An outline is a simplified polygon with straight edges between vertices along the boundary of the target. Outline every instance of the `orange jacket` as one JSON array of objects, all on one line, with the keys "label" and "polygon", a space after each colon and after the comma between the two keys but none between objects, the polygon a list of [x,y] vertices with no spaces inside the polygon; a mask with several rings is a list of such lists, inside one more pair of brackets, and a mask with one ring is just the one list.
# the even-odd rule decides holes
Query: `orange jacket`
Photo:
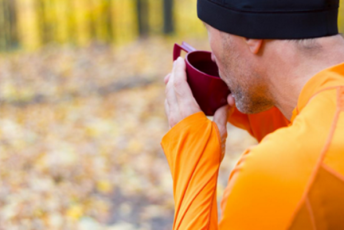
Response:
[{"label": "orange jacket", "polygon": [[250,132],[260,143],[246,151],[232,172],[221,204],[222,218],[218,224],[216,193],[218,171],[220,164],[221,146],[219,133],[216,124],[207,119],[205,115],[201,112],[186,118],[171,129],[163,138],[162,145],[172,173],[175,204],[175,211],[174,230],[195,229],[233,229],[243,230],[262,229],[266,230],[291,229],[344,229],[344,63],[325,70],[314,76],[305,86],[302,91],[290,122],[275,108],[263,113],[255,115],[245,115],[235,110],[229,119],[231,123]]}]

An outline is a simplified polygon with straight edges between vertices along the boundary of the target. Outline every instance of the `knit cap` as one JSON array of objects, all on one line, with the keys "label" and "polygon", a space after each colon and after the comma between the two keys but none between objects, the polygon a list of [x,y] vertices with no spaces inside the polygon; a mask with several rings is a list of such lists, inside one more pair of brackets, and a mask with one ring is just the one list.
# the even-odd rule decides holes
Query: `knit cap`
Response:
[{"label": "knit cap", "polygon": [[264,39],[303,39],[329,36],[338,34],[338,16],[339,0],[198,0],[197,5],[198,17],[204,22],[221,31],[249,38]]}]

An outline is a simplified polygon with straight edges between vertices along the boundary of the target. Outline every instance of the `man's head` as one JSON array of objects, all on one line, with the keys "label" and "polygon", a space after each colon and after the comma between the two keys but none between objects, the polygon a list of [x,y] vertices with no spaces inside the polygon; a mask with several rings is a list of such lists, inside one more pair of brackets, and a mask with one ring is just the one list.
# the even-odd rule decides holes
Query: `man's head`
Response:
[{"label": "man's head", "polygon": [[260,52],[262,49],[262,40],[253,39],[249,40],[239,36],[227,34],[216,29],[208,25],[206,25],[208,32],[208,36],[213,55],[212,54],[213,59],[217,64],[219,68],[219,73],[221,77],[226,83],[230,89],[235,100],[237,108],[244,113],[256,113],[267,109],[271,106],[266,96],[265,98],[264,80],[260,74],[255,63],[256,58],[259,58]]},{"label": "man's head", "polygon": [[[322,47],[317,37],[323,37],[338,34],[337,25],[337,18],[338,0],[296,1],[297,0],[281,1],[259,0],[198,0],[198,16],[205,22],[214,59],[218,64],[221,78],[226,82],[232,92],[237,108],[242,112],[248,114],[262,112],[277,104],[271,91],[271,78],[276,71],[285,71],[279,64],[284,62],[283,57],[296,60],[288,60],[289,66],[300,61],[299,55],[312,59]],[[294,22],[293,17],[312,20],[315,25],[319,20],[325,21],[316,11],[324,7],[322,14],[333,15],[327,18],[327,24],[321,23],[306,30],[308,21]],[[295,12],[291,12],[293,5],[298,8]],[[297,13],[306,10],[309,10],[305,13]],[[285,7],[287,12],[282,12]]]}]

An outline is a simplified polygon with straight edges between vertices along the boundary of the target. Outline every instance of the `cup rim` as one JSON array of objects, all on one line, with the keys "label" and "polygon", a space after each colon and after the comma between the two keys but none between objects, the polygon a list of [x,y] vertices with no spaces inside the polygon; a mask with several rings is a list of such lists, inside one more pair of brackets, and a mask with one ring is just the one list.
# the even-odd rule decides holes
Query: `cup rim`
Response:
[{"label": "cup rim", "polygon": [[190,54],[198,52],[204,52],[212,54],[212,52],[204,50],[197,50],[187,53],[187,54],[185,59],[190,66],[195,70],[200,73],[208,77],[212,78],[216,80],[217,79],[222,80],[220,76],[218,76],[210,75],[206,73],[201,71],[196,68],[189,62],[188,57]]}]

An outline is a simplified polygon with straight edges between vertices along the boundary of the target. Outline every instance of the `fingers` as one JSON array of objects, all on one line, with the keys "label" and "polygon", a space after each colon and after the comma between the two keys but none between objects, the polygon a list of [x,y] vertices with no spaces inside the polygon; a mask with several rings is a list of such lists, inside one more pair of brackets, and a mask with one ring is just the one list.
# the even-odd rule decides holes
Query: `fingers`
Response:
[{"label": "fingers", "polygon": [[172,127],[170,121],[170,112],[169,105],[167,99],[165,99],[165,103],[164,104],[165,108],[165,112],[167,119],[168,117],[169,124],[169,128],[171,128]]},{"label": "fingers", "polygon": [[228,111],[228,105],[227,105],[225,106],[224,106],[220,108],[216,111],[214,115],[214,119],[213,119],[216,124],[217,124],[219,128],[222,127],[226,127],[227,123]]},{"label": "fingers", "polygon": [[186,65],[184,59],[180,57],[176,60],[173,71],[171,77],[171,78],[173,78],[174,85],[173,83],[175,93],[182,112],[186,112],[183,115],[187,116],[197,112],[200,111],[199,107],[193,95],[189,85],[187,81],[186,72]]},{"label": "fingers", "polygon": [[178,101],[173,87],[174,81],[173,77],[172,76],[167,84],[165,92],[166,96],[166,103],[168,107],[168,118],[170,126],[171,127],[173,127],[179,120],[179,115],[180,113]]},{"label": "fingers", "polygon": [[231,107],[235,106],[235,100],[233,96],[231,95],[233,94],[229,94],[227,98],[227,101],[228,105],[232,106]]},{"label": "fingers", "polygon": [[170,78],[171,74],[170,72],[169,74],[165,76],[164,81],[164,82],[166,86]]},{"label": "fingers", "polygon": [[184,59],[181,57],[179,57],[174,63],[173,67],[173,71],[177,76],[177,78],[183,81],[186,81],[186,74],[185,69],[186,71],[186,65]]},{"label": "fingers", "polygon": [[[176,71],[175,73],[177,63],[175,62],[174,61],[173,69],[172,73],[166,76],[167,80],[165,95],[166,93],[166,102],[168,110],[168,119],[170,127],[172,127],[176,124],[181,120],[180,109],[180,104],[177,98],[177,96],[175,90],[176,73]],[[180,73],[186,75],[185,71],[184,73]]]},{"label": "fingers", "polygon": [[185,62],[183,58],[178,58],[174,63],[173,69],[172,73],[167,75],[164,79],[166,86],[165,94],[166,96],[165,107],[165,111],[167,115],[169,122],[170,128],[185,118],[197,112],[201,111],[192,93],[187,81],[186,72],[186,66]]},{"label": "fingers", "polygon": [[213,119],[217,126],[220,133],[221,139],[221,160],[222,160],[225,154],[226,145],[227,133],[227,123],[228,109],[229,109],[228,105],[227,105],[220,108],[215,112],[214,119]]},{"label": "fingers", "polygon": [[173,71],[171,76],[174,80],[174,89],[178,97],[187,97],[191,96],[192,98],[192,94],[189,86],[187,83],[186,73],[185,68],[186,68],[184,59],[180,57],[176,60],[176,61],[174,65]]},{"label": "fingers", "polygon": [[167,117],[169,114],[169,107],[167,99],[166,98],[164,103],[165,109],[165,113]]}]

